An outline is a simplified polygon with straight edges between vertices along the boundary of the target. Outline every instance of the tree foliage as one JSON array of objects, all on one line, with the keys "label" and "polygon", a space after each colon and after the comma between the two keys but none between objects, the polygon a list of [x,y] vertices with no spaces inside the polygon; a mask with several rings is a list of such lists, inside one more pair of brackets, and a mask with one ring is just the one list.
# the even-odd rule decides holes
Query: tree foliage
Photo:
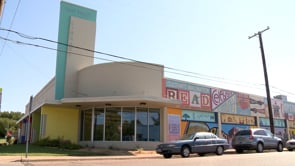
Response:
[{"label": "tree foliage", "polygon": [[0,112],[0,138],[6,137],[5,136],[8,130],[9,131],[16,132],[19,127],[16,123],[24,114],[20,112],[12,112],[3,111],[5,112]]}]

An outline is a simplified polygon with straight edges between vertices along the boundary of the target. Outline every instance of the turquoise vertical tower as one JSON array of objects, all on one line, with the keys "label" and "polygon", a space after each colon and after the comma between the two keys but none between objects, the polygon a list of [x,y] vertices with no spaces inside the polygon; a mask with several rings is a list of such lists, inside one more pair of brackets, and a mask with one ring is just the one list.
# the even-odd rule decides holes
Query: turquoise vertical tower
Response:
[{"label": "turquoise vertical tower", "polygon": [[[81,33],[90,33],[86,27],[85,29],[83,24],[85,21],[95,23],[90,25],[94,28],[95,28],[96,17],[97,13],[95,10],[75,5],[61,0],[60,5],[60,9],[58,39],[59,43],[57,47],[58,48],[57,55],[56,67],[55,86],[55,100],[59,100],[65,97],[65,88],[67,83],[66,78],[69,77],[67,74],[69,70],[73,70],[73,67],[69,68],[66,66],[73,66],[72,62],[69,62],[69,56],[71,56],[68,52],[70,48],[72,52],[76,51],[79,52],[79,50],[72,49],[68,44],[72,46],[72,43],[78,43],[74,41],[69,44],[69,40],[80,40],[79,37],[81,37]],[[86,48],[89,49],[94,48],[94,41],[90,41],[90,44],[80,45],[78,47]],[[73,17],[76,20],[83,20],[78,22],[73,21]],[[89,61],[86,66],[91,65]],[[93,36],[93,32],[89,35]],[[95,30],[94,32],[94,39],[95,37]],[[80,33],[78,38],[77,34]],[[74,27],[71,30],[71,26]],[[77,32],[77,28],[79,31],[81,32]],[[76,59],[75,61],[80,62]],[[88,39],[84,39],[84,41]],[[73,71],[73,73],[77,71]],[[75,69],[78,70],[78,68]],[[84,42],[79,42],[82,43]],[[93,57],[93,52],[92,55]],[[93,64],[93,59],[92,62]],[[76,65],[78,64],[73,64]],[[81,64],[80,67],[81,69]]]}]

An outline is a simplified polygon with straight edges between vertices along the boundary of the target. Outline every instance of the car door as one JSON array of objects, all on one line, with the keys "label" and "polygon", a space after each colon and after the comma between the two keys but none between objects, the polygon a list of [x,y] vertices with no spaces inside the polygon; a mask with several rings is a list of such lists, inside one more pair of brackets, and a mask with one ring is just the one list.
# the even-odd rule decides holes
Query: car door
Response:
[{"label": "car door", "polygon": [[193,146],[192,148],[192,152],[195,153],[204,153],[206,150],[206,140],[204,135],[203,134],[199,134],[199,136],[198,134],[194,140]]},{"label": "car door", "polygon": [[277,146],[277,141],[274,136],[270,131],[266,130],[265,131],[266,135],[267,135],[266,139],[267,139],[268,148],[276,148]]}]

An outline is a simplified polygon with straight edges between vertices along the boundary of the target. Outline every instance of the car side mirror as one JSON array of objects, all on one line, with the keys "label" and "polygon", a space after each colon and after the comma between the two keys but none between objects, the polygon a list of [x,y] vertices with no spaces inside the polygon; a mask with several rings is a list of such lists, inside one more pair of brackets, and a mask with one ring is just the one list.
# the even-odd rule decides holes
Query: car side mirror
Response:
[{"label": "car side mirror", "polygon": [[198,138],[199,140],[199,137],[195,137],[194,140],[195,142]]}]

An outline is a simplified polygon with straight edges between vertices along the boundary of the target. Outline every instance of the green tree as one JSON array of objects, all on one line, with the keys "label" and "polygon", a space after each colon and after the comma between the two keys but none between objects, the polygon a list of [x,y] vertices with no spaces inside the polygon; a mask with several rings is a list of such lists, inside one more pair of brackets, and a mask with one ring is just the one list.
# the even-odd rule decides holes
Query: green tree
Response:
[{"label": "green tree", "polygon": [[16,123],[24,114],[20,112],[12,112],[3,111],[5,112],[0,112],[0,138],[6,137],[5,136],[8,130],[14,132],[16,132],[17,131],[19,127]]}]

